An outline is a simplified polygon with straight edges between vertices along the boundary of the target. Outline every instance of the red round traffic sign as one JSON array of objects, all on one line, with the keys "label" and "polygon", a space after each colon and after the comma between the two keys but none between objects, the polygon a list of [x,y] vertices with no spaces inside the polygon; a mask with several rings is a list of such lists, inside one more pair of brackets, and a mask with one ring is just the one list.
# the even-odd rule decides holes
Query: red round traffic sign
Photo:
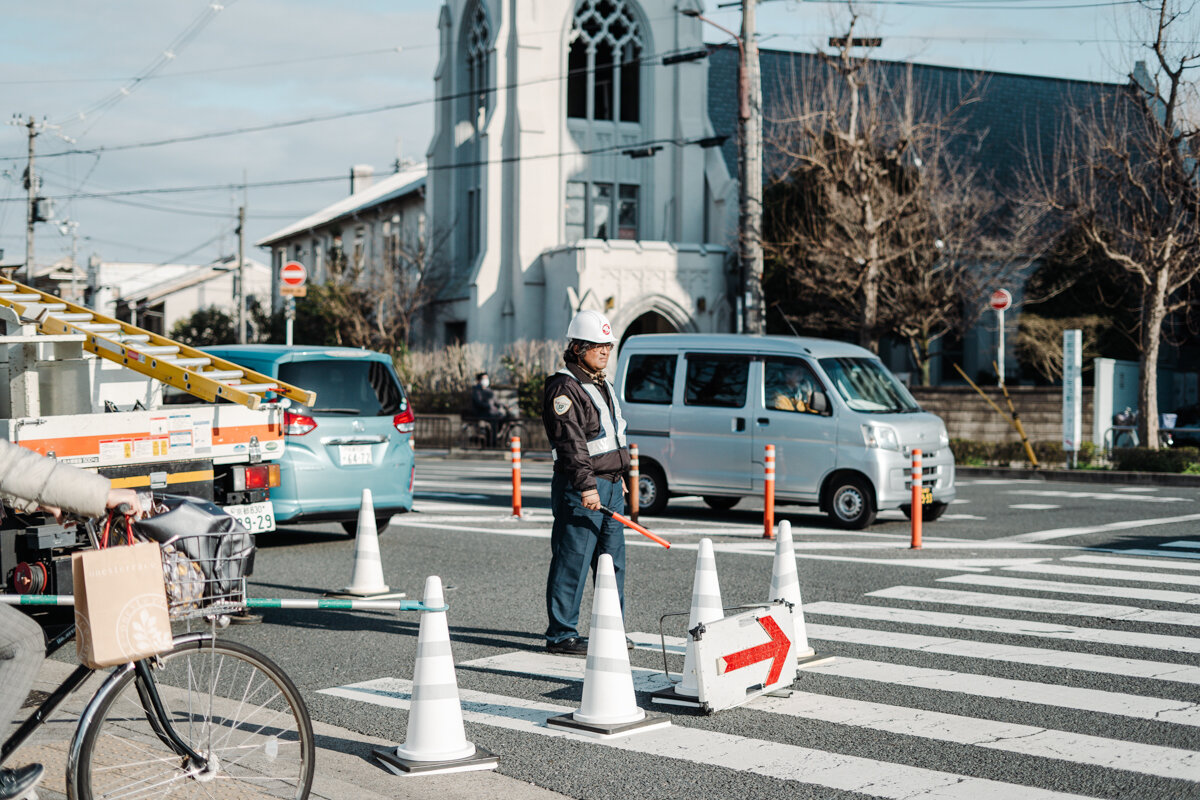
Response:
[{"label": "red round traffic sign", "polygon": [[1002,311],[1008,309],[1012,303],[1012,295],[1008,290],[1000,288],[994,291],[990,296],[990,304],[991,308],[998,311]]},{"label": "red round traffic sign", "polygon": [[280,279],[286,286],[299,287],[305,285],[307,274],[306,268],[299,262],[292,261],[284,264],[280,271]]}]

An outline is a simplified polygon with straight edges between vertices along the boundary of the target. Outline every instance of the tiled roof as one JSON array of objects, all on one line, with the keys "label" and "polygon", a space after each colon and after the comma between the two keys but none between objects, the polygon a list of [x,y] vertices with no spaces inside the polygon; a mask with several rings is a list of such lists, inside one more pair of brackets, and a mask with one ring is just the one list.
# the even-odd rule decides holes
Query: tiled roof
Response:
[{"label": "tiled roof", "polygon": [[[1120,85],[927,65],[911,64],[913,83],[920,105],[928,109],[950,109],[975,87],[979,100],[963,108],[956,116],[964,131],[958,146],[978,141],[978,156],[984,169],[993,173],[999,186],[1009,184],[1025,166],[1027,152],[1035,155],[1049,168],[1055,137],[1067,127],[1070,111],[1093,105],[1101,96],[1122,90]],[[737,48],[712,47],[709,58],[709,116],[717,134],[731,134],[721,149],[732,174],[737,175]],[[823,80],[822,72],[828,69],[816,54],[762,49],[760,53],[765,128],[782,113],[785,95],[798,80]],[[877,61],[875,65],[894,81],[901,78],[910,65],[905,63]],[[770,165],[769,147],[765,148],[764,159]]]}]

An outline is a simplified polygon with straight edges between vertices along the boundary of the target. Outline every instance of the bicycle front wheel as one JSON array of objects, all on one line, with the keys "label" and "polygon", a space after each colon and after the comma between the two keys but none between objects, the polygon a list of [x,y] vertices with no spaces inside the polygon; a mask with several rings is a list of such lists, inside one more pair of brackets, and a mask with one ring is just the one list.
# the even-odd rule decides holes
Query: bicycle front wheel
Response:
[{"label": "bicycle front wheel", "polygon": [[173,745],[151,703],[151,693],[132,669],[120,677],[97,702],[96,711],[81,741],[73,795],[80,800],[155,798],[281,798],[301,800],[308,797],[314,770],[314,739],[308,711],[294,684],[278,666],[255,650],[240,644],[206,638],[183,642],[164,655],[153,673],[166,720],[182,740],[207,761],[204,766],[195,765]]}]

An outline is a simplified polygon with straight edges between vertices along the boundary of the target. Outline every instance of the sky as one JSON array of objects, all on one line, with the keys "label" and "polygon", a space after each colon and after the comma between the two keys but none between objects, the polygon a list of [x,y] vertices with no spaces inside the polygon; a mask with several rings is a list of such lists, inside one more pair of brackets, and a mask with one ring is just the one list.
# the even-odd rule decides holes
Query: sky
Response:
[{"label": "sky", "polygon": [[[0,247],[5,265],[24,261],[27,118],[46,122],[35,141],[43,195],[54,198],[54,221],[36,225],[35,264],[50,264],[77,249],[80,265],[93,253],[110,262],[203,263],[234,253],[237,206],[247,205],[247,257],[270,260],[253,242],[347,195],[351,165],[370,164],[378,174],[390,173],[397,158],[422,160],[432,132],[439,2],[429,0],[222,0],[223,5],[197,0],[61,0],[19,3],[8,0],[0,33],[0,121],[18,117],[21,124],[0,126]],[[884,38],[876,58],[1106,82],[1124,81],[1140,52],[1129,3],[1110,0],[870,0],[857,31]],[[767,0],[758,7],[761,47],[811,52],[846,27],[845,4],[807,0]],[[705,14],[729,29],[740,26],[740,10],[707,0]],[[715,28],[705,28],[711,42],[728,38]],[[257,127],[268,129],[225,136],[207,135]],[[338,118],[293,125],[279,124],[327,116]]]}]

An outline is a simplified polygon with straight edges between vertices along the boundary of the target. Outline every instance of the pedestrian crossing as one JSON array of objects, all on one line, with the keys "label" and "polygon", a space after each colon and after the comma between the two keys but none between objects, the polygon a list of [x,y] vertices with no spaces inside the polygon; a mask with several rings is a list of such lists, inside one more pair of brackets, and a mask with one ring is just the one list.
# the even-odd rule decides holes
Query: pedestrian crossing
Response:
[{"label": "pedestrian crossing", "polygon": [[[1192,567],[1165,559],[1085,554],[1004,564],[934,578],[934,586],[899,583],[854,598],[806,602],[807,636],[818,652],[835,658],[801,670],[790,697],[762,697],[709,719],[675,711],[671,728],[580,746],[651,757],[678,768],[718,768],[786,782],[777,797],[828,796],[830,792],[853,792],[866,797],[956,799],[1097,797],[1200,798],[1200,638],[1195,635],[1200,599]],[[524,735],[523,748],[555,747],[558,740],[584,741],[573,734],[544,726],[546,717],[573,711],[586,660],[522,649],[463,660],[457,670],[465,721]],[[644,694],[668,686],[680,676],[650,667],[664,648],[671,670],[680,669],[685,639],[636,630],[628,632],[639,654],[632,657],[635,688]],[[403,710],[411,703],[412,683],[395,676],[322,690],[331,697]],[[1179,551],[1200,550],[1189,541],[1171,545]],[[818,563],[802,557],[801,575]]]}]

